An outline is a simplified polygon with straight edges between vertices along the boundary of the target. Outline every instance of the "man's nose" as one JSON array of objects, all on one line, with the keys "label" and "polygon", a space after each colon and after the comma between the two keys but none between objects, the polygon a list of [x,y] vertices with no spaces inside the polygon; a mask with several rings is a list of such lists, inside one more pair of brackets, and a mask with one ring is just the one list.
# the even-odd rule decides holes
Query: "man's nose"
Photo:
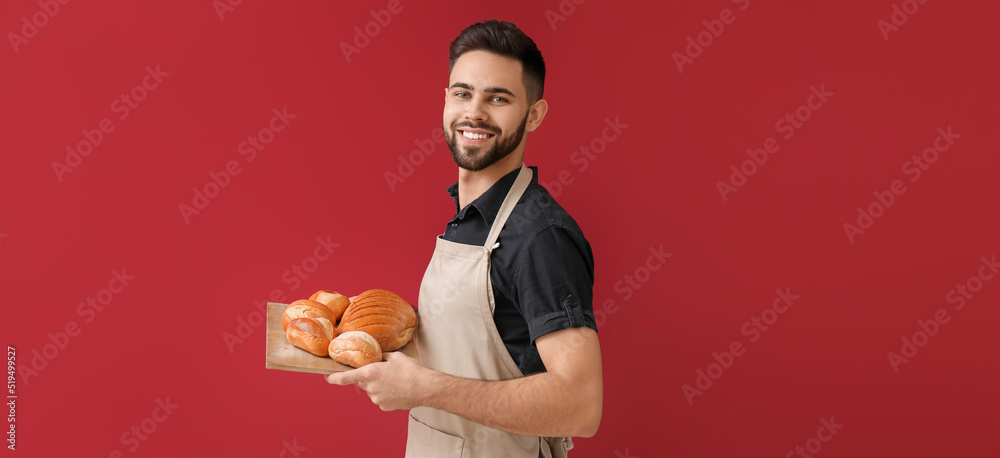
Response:
[{"label": "man's nose", "polygon": [[482,105],[482,103],[478,101],[473,101],[466,105],[466,110],[463,117],[467,120],[481,122],[487,119],[486,111]]}]

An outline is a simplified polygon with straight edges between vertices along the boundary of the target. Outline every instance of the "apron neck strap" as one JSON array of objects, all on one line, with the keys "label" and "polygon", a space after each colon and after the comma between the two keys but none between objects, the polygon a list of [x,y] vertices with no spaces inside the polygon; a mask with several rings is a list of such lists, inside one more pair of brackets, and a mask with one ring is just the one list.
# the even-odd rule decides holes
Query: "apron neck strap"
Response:
[{"label": "apron neck strap", "polygon": [[488,236],[484,246],[488,251],[492,251],[501,231],[516,205],[532,180],[533,172],[522,162],[520,170],[514,183],[502,203]]}]

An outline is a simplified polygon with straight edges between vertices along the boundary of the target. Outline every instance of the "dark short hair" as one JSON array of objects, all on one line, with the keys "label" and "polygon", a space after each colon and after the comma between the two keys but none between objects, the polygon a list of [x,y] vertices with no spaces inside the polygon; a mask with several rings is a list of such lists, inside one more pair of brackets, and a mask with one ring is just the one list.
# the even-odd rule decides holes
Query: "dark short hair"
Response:
[{"label": "dark short hair", "polygon": [[523,69],[523,78],[530,104],[541,99],[544,91],[545,67],[544,61],[541,53],[532,39],[525,34],[515,25],[509,22],[494,20],[488,20],[483,22],[474,24],[463,30],[452,42],[449,49],[450,72],[458,58],[466,52],[480,50],[512,58],[521,62]]}]

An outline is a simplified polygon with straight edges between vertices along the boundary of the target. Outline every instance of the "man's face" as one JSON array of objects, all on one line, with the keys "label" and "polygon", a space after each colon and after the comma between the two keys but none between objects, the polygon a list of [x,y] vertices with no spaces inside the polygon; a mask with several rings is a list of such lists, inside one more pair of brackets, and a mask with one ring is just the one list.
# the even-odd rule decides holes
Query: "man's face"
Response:
[{"label": "man's face", "polygon": [[525,128],[528,118],[528,104],[526,91],[523,81],[521,63],[514,59],[482,51],[472,51],[464,54],[455,62],[451,72],[443,116],[443,125],[446,141],[458,166],[469,171],[481,171],[523,146]]}]

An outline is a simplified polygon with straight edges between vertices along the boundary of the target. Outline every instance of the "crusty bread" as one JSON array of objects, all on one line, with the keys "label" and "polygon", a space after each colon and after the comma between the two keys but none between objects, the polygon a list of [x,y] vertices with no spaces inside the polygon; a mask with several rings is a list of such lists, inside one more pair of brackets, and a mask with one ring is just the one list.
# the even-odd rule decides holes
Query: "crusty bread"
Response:
[{"label": "crusty bread", "polygon": [[307,305],[324,309],[328,308],[323,304],[314,300],[308,299],[299,299],[289,304],[290,306],[301,305]]},{"label": "crusty bread", "polygon": [[330,341],[336,337],[336,331],[332,323],[328,320],[324,318],[297,318],[290,322],[286,330],[286,337],[291,344],[297,347],[319,356],[327,356]]},{"label": "crusty bread", "polygon": [[332,340],[328,347],[328,352],[331,358],[339,363],[358,368],[374,362],[378,362],[382,360],[382,351],[377,341],[372,336],[365,332],[361,331],[350,331],[341,334]]},{"label": "crusty bread", "polygon": [[324,305],[330,310],[333,317],[331,321],[335,322],[340,320],[345,311],[351,303],[350,299],[346,296],[334,291],[325,290],[321,290],[314,293],[309,299]]},{"label": "crusty bread", "polygon": [[332,323],[336,321],[329,309],[317,302],[313,301],[306,301],[300,300],[292,303],[285,311],[282,316],[282,326],[286,331],[289,323],[293,320],[300,318],[323,318],[328,320]]},{"label": "crusty bread", "polygon": [[398,295],[389,291],[378,289],[373,289],[361,293],[353,300],[341,319],[338,331],[342,333],[353,331],[363,331],[375,338],[383,352],[398,350],[411,340],[417,324],[417,316],[414,308]]},{"label": "crusty bread", "polygon": [[324,335],[327,339],[331,340],[335,338],[338,334],[335,326],[330,320],[323,318],[313,318],[313,321],[320,325],[322,329]]}]

